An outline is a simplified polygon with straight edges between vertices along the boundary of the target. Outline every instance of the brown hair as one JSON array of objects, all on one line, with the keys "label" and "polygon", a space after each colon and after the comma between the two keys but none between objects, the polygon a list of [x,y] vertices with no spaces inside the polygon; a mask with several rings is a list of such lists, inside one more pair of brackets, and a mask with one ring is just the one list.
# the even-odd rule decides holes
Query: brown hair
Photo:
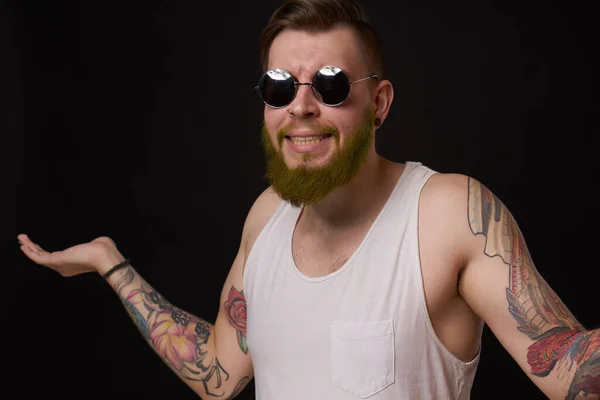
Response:
[{"label": "brown hair", "polygon": [[381,81],[384,71],[382,48],[380,38],[370,24],[366,14],[359,4],[354,0],[286,0],[272,15],[267,25],[263,30],[260,37],[260,58],[263,70],[267,69],[269,51],[272,43],[276,36],[284,29],[297,29],[312,32],[323,32],[339,26],[347,26],[353,28],[363,43],[364,54],[367,58],[366,63],[374,71],[367,71],[376,73]]}]

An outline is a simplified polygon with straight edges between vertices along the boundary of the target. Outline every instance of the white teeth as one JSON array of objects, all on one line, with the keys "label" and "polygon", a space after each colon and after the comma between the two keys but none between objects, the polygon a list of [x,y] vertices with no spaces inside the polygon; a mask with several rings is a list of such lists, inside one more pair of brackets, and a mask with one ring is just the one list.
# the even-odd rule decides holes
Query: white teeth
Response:
[{"label": "white teeth", "polygon": [[319,143],[325,136],[308,136],[304,137],[292,137],[290,138],[292,142],[296,145],[306,145]]}]

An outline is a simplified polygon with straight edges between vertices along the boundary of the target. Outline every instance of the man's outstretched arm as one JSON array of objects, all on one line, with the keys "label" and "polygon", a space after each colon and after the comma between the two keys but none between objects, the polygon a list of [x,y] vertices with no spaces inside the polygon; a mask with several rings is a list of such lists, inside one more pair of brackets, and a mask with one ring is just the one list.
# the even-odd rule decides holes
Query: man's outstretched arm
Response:
[{"label": "man's outstretched arm", "polygon": [[[239,332],[236,328],[245,327],[245,301],[241,292],[236,296],[234,305],[222,296],[217,321],[214,325],[175,306],[163,297],[128,264],[112,273],[107,279],[107,283],[115,290],[127,311],[145,340],[161,359],[191,388],[203,399],[233,399],[246,385],[252,377],[252,364],[247,348],[242,349],[238,344]],[[102,275],[124,259],[111,239],[104,237],[60,251],[47,252],[24,235],[18,236],[22,251],[33,261],[55,270],[65,277],[95,271]],[[245,253],[241,249],[228,275],[223,291],[228,287],[242,287],[241,271]],[[233,312],[234,307],[237,311],[235,319],[227,318],[228,313]],[[218,354],[216,342],[220,347],[222,354]],[[242,333],[245,339],[245,328]],[[232,326],[232,321],[238,325]]]},{"label": "man's outstretched arm", "polygon": [[[255,201],[245,221],[239,249],[222,289],[218,314],[214,325],[175,306],[164,298],[129,265],[117,270],[108,277],[107,281],[116,292],[145,340],[169,367],[189,386],[204,399],[234,399],[253,377],[253,371],[250,353],[246,340],[246,304],[243,287],[243,272],[246,259],[255,240],[282,200],[269,187]],[[126,260],[109,237],[100,237],[88,243],[80,244],[61,251],[47,252],[24,234],[20,234],[18,239],[22,252],[34,262],[54,270],[63,276],[68,277],[89,272],[96,272],[103,275],[113,267]]]},{"label": "man's outstretched arm", "polygon": [[466,271],[464,288],[470,304],[479,310],[494,333],[537,386],[551,399],[600,399],[600,330],[586,330],[577,320],[544,279],[535,267],[517,223],[505,205],[487,188],[475,179],[469,178],[467,194],[468,225],[476,241]]},{"label": "man's outstretched arm", "polygon": [[[252,377],[252,367],[247,347],[242,349],[238,344],[238,337],[243,336],[245,344],[245,301],[242,294],[237,295],[234,304],[227,300],[222,301],[217,321],[227,319],[226,324],[216,322],[216,326],[173,305],[162,296],[130,266],[117,271],[107,279],[110,285],[114,288],[127,311],[145,340],[165,363],[189,386],[204,399],[233,399],[248,383]],[[227,316],[233,314],[238,328],[244,326],[241,333],[231,325]],[[235,264],[226,285],[234,287],[233,276],[238,269]],[[220,355],[217,351],[216,342],[224,344]]]},{"label": "man's outstretched arm", "polygon": [[460,250],[464,264],[460,275],[459,292],[475,313],[482,318],[504,347],[538,388],[551,399],[600,399],[600,330],[585,329],[577,320],[544,279],[535,267],[517,223],[505,205],[486,187],[475,179],[460,175],[449,175],[438,181],[437,191],[451,220],[451,236]]}]

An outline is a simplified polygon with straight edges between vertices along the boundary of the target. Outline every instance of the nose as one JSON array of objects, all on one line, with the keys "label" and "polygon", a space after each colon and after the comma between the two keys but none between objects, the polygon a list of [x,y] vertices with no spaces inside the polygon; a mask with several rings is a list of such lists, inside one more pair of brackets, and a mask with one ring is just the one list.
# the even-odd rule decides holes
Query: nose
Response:
[{"label": "nose", "polygon": [[289,109],[293,112],[294,116],[298,118],[309,117],[316,117],[319,113],[319,104],[313,93],[311,88],[310,83],[298,83],[297,93],[294,99],[290,105],[289,104]]}]

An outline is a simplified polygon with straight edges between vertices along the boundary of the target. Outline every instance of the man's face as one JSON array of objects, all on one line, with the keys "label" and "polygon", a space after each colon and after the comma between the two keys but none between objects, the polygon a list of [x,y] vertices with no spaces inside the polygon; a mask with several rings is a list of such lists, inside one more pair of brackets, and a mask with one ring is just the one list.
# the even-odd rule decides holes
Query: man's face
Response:
[{"label": "man's face", "polygon": [[[267,159],[267,174],[275,190],[285,199],[296,205],[313,203],[322,199],[334,189],[347,183],[356,175],[373,146],[373,104],[372,100],[373,80],[354,84],[345,103],[335,107],[323,105],[317,100],[309,86],[301,85],[294,100],[286,107],[275,109],[265,106],[262,137]],[[341,68],[348,74],[351,81],[370,75],[360,51],[358,39],[349,28],[338,28],[327,32],[311,34],[306,32],[286,30],[279,34],[273,42],[270,50],[268,68],[280,68],[289,72],[300,82],[310,82],[316,72],[326,65],[332,65]]]}]

